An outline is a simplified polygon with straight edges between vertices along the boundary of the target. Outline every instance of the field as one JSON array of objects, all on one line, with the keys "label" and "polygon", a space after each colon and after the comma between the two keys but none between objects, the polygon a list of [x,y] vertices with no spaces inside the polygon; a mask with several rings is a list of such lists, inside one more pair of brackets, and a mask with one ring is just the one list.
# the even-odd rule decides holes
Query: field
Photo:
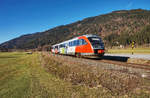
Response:
[{"label": "field", "polygon": [[133,50],[130,48],[127,48],[123,49],[108,49],[107,52],[110,53],[130,53],[131,55],[132,51],[137,54],[150,54],[150,48],[134,48]]},{"label": "field", "polygon": [[[13,52],[11,53],[0,53],[0,98],[93,98],[104,97],[108,98],[113,96],[116,97],[128,98],[129,97],[141,97],[146,98],[150,97],[149,86],[150,88],[150,82],[149,80],[140,78],[133,75],[129,75],[122,73],[118,73],[121,75],[116,75],[116,72],[112,72],[106,71],[99,69],[99,70],[89,66],[77,64],[74,64],[70,62],[67,63],[61,62],[63,60],[56,61],[58,60],[57,56],[49,55],[47,54],[49,53],[39,53],[27,54],[24,52]],[[92,69],[98,70],[96,74],[95,72],[97,71],[92,71]]]}]

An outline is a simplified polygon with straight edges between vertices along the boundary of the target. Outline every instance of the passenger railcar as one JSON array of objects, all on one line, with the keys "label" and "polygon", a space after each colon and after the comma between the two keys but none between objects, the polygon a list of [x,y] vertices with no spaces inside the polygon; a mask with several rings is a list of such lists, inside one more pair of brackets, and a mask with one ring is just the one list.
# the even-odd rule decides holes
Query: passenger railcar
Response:
[{"label": "passenger railcar", "polygon": [[80,56],[103,56],[104,54],[104,44],[102,40],[99,36],[95,35],[83,35],[78,37],[62,42],[58,44],[53,45],[51,48],[52,48],[51,51],[52,53],[59,54],[74,55],[79,57]]}]

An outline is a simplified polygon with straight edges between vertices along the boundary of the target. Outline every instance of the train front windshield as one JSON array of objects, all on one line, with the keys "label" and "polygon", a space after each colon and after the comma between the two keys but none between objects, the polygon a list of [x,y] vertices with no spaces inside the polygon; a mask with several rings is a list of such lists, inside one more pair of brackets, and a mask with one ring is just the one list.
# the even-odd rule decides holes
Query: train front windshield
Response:
[{"label": "train front windshield", "polygon": [[97,48],[104,49],[104,44],[101,39],[102,38],[96,37],[90,37],[88,38],[94,48]]}]

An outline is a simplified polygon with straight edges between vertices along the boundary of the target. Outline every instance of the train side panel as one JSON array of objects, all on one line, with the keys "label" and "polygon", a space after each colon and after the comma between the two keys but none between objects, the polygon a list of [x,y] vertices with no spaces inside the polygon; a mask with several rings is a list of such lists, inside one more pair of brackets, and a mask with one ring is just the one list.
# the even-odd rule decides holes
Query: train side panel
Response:
[{"label": "train side panel", "polygon": [[94,55],[103,56],[104,54],[104,46],[102,41],[100,37],[93,35],[82,35],[84,36],[80,36],[64,42],[51,46],[53,47],[52,52],[62,54],[74,55],[78,54],[85,55],[90,55],[88,56]]},{"label": "train side panel", "polygon": [[75,52],[78,53],[82,53],[80,54],[87,53],[94,53],[94,52],[90,43],[86,37],[84,36],[82,36],[78,38],[79,40],[82,39],[85,41],[85,44],[77,46],[76,47]]},{"label": "train side panel", "polygon": [[74,55],[75,53],[76,46],[71,46],[73,47],[68,47],[67,50],[67,54],[71,54]]}]

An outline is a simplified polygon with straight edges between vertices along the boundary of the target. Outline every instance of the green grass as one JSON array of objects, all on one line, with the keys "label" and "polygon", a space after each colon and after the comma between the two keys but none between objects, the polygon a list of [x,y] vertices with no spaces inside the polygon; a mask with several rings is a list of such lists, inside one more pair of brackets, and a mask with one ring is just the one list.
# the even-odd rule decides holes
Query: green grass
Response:
[{"label": "green grass", "polygon": [[132,51],[137,54],[150,54],[150,48],[134,48],[133,50],[130,48],[126,48],[124,49],[108,49],[108,51],[106,52],[111,53],[132,53]]},{"label": "green grass", "polygon": [[3,98],[10,98],[12,97],[17,98],[21,97],[20,98],[24,96],[29,95],[30,78],[27,77],[29,77],[29,73],[27,71],[27,67],[26,69],[27,65],[22,63],[25,61],[23,60],[22,56],[26,56],[25,55],[24,53],[19,54],[17,53],[1,53],[0,56],[0,96]]},{"label": "green grass", "polygon": [[40,55],[39,53],[35,53],[31,55],[29,55],[25,53],[20,53],[14,52],[16,53],[0,53],[0,98],[72,98],[70,97],[77,98],[83,98],[93,96],[91,97],[105,96],[111,96],[111,94],[107,91],[101,87],[100,88],[92,89],[89,88],[85,86],[73,85],[70,83],[65,81],[58,78],[52,74],[49,74],[44,68],[41,63],[39,59]]}]

